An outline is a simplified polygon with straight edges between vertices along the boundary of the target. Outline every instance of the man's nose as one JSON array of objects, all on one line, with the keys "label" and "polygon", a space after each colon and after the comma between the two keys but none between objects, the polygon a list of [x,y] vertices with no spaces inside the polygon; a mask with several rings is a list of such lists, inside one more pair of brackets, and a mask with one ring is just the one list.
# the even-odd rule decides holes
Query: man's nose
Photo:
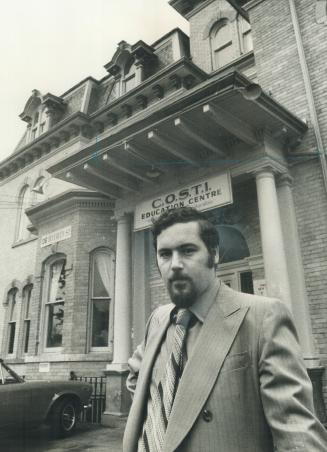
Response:
[{"label": "man's nose", "polygon": [[183,261],[181,256],[179,252],[174,252],[172,253],[171,268],[174,270],[183,268]]}]

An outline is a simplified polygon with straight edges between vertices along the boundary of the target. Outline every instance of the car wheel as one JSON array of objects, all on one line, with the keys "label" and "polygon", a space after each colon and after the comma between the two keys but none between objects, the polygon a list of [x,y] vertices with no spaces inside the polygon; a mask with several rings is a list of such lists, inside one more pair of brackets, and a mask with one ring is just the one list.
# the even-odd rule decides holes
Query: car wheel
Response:
[{"label": "car wheel", "polygon": [[67,398],[60,401],[54,406],[51,419],[51,432],[53,437],[57,438],[69,436],[73,432],[76,427],[77,419],[77,413],[76,406],[73,400]]}]

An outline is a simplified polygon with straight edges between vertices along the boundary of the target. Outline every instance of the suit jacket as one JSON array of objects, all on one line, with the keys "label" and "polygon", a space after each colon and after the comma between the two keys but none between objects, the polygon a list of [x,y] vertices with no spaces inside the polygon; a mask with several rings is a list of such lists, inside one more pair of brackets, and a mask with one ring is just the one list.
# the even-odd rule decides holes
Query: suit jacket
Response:
[{"label": "suit jacket", "polygon": [[[221,284],[218,294],[204,322],[193,351],[186,364],[177,392],[167,429],[164,452],[268,452],[272,451],[317,452],[327,451],[327,433],[313,413],[312,388],[301,354],[293,322],[285,305],[278,300],[239,293]],[[138,380],[125,431],[123,447],[123,452],[136,452],[139,435],[143,424],[153,363],[170,320],[170,313],[174,306],[170,304],[156,309],[148,321],[145,341],[137,349],[130,361],[131,372],[128,385],[133,386],[133,378]]]}]

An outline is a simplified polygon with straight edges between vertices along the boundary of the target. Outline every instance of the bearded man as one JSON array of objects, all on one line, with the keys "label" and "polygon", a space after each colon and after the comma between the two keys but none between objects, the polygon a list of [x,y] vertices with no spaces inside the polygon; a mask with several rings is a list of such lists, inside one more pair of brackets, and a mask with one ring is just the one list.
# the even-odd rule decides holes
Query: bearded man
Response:
[{"label": "bearded man", "polygon": [[190,208],[181,208],[167,211],[157,220],[152,229],[158,267],[172,303],[161,306],[153,312],[147,324],[145,338],[129,361],[130,373],[126,384],[134,397],[124,436],[123,452],[287,452],[327,452],[327,433],[314,414],[311,384],[302,358],[293,321],[284,303],[279,300],[235,292],[218,280],[215,269],[218,262],[218,232],[202,213]]}]

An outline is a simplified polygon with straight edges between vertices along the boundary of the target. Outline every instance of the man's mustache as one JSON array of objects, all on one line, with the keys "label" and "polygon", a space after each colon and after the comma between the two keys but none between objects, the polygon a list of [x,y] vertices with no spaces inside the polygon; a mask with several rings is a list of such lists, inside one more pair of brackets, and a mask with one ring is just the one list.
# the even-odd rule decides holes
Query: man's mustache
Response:
[{"label": "man's mustache", "polygon": [[191,278],[185,275],[179,274],[175,274],[170,278],[168,279],[170,280],[168,280],[170,284],[174,282],[175,281],[191,281]]}]

